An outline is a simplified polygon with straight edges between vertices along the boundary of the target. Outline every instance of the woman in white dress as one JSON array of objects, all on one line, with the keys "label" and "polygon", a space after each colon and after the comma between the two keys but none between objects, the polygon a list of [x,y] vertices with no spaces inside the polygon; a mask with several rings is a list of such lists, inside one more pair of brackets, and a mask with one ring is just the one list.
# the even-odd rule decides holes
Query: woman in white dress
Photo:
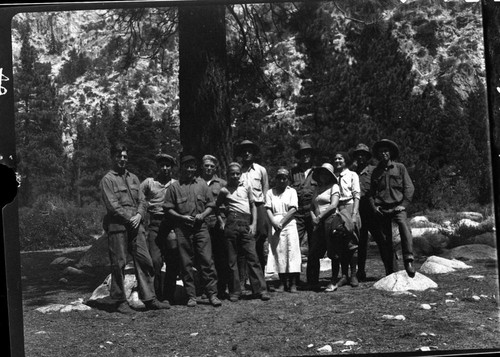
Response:
[{"label": "woman in white dress", "polygon": [[289,171],[284,168],[280,168],[277,172],[275,179],[275,186],[267,192],[265,206],[272,228],[272,233],[268,240],[269,242],[269,250],[266,268],[266,272],[278,273],[280,280],[279,287],[274,291],[281,292],[287,290],[293,293],[297,293],[297,284],[301,270],[301,255],[299,237],[295,220],[294,215],[298,207],[298,199],[296,190],[288,186],[289,182]]}]

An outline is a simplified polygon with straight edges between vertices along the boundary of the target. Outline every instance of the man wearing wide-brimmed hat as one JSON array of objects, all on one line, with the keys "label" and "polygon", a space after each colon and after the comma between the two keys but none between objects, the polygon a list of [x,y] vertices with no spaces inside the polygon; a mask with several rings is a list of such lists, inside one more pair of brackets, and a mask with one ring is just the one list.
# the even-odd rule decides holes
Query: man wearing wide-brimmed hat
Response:
[{"label": "man wearing wide-brimmed hat", "polygon": [[[291,169],[291,182],[290,186],[297,191],[298,199],[298,208],[295,217],[300,244],[303,247],[305,237],[307,236],[307,244],[309,249],[313,226],[311,219],[310,212],[311,199],[317,183],[312,179],[313,159],[315,154],[315,150],[309,143],[301,142],[299,148],[295,153],[295,157],[298,161],[296,166]],[[305,255],[302,259],[305,260]]]},{"label": "man wearing wide-brimmed hat", "polygon": [[[242,161],[242,171],[241,180],[250,187],[254,198],[254,202],[257,209],[257,228],[255,236],[257,252],[262,269],[265,269],[267,258],[265,252],[265,244],[269,230],[269,223],[267,217],[266,209],[264,208],[265,196],[269,188],[268,175],[266,168],[256,163],[255,158],[260,151],[258,145],[249,140],[244,140],[235,147],[235,155],[241,157]],[[245,271],[243,260],[240,260],[241,270]]]},{"label": "man wearing wide-brimmed hat", "polygon": [[148,177],[141,183],[140,188],[148,204],[147,213],[147,232],[148,230],[147,241],[149,250],[153,263],[155,278],[154,282],[156,295],[161,300],[165,297],[161,280],[161,269],[163,265],[162,250],[166,239],[169,232],[164,232],[160,237],[159,232],[160,226],[164,218],[163,205],[166,191],[170,184],[175,181],[172,177],[172,168],[176,165],[176,160],[170,155],[161,152],[156,155],[155,159],[157,167],[157,172],[155,177]]},{"label": "man wearing wide-brimmed hat", "polygon": [[163,207],[173,221],[175,233],[177,237],[181,266],[180,270],[181,276],[188,298],[187,307],[193,307],[197,306],[194,268],[196,263],[200,270],[201,280],[204,285],[203,287],[210,303],[214,306],[220,306],[221,302],[217,296],[217,276],[213,260],[211,242],[205,218],[210,214],[215,207],[215,201],[211,191],[205,181],[196,175],[198,167],[196,157],[184,154],[180,160],[180,175],[179,180],[172,183],[166,193]]},{"label": "man wearing wide-brimmed hat", "polygon": [[379,162],[372,174],[369,198],[371,207],[378,218],[377,223],[377,229],[381,234],[383,239],[382,243],[384,254],[384,262],[387,276],[396,270],[392,258],[394,254],[392,238],[392,222],[397,224],[400,232],[404,266],[408,276],[414,277],[415,271],[413,264],[413,251],[412,236],[407,219],[407,214],[406,210],[412,200],[414,192],[414,186],[405,166],[401,163],[395,161],[399,156],[399,146],[394,142],[387,139],[382,139],[374,144],[372,150]]},{"label": "man wearing wide-brimmed hat", "polygon": [[367,145],[360,143],[355,148],[352,155],[354,159],[354,162],[351,169],[357,173],[359,178],[360,190],[359,213],[361,220],[361,225],[359,235],[358,258],[358,265],[357,276],[359,281],[366,281],[366,263],[368,240],[368,232],[370,232],[373,238],[377,243],[381,250],[380,241],[373,225],[374,215],[370,206],[368,195],[370,188],[371,176],[375,165],[370,164],[370,160],[372,157],[371,151]]}]

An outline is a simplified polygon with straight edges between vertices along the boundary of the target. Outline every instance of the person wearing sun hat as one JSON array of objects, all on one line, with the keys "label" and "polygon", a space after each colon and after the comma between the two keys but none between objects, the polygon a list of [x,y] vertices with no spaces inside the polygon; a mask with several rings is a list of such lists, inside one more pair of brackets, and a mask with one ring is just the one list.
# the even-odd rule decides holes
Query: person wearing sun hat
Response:
[{"label": "person wearing sun hat", "polygon": [[[309,143],[301,142],[299,148],[295,153],[295,157],[298,161],[296,165],[291,170],[291,181],[290,186],[297,191],[298,199],[298,206],[297,211],[294,217],[296,221],[300,244],[302,247],[305,237],[307,237],[307,246],[310,247],[310,240],[312,236],[313,226],[309,210],[310,212],[311,199],[317,183],[312,179],[312,174],[314,162],[313,159],[316,151]],[[303,260],[308,259],[304,255]]]},{"label": "person wearing sun hat", "polygon": [[163,265],[163,257],[162,250],[169,231],[162,230],[159,235],[160,227],[165,216],[162,207],[167,188],[175,181],[172,177],[172,168],[176,165],[176,160],[170,155],[161,152],[156,155],[155,159],[157,166],[157,172],[155,177],[149,177],[140,183],[140,189],[143,193],[148,204],[147,213],[147,241],[149,250],[153,263],[155,275],[154,283],[156,295],[162,301],[164,297],[163,287],[161,283],[161,269]]},{"label": "person wearing sun hat", "polygon": [[300,245],[296,222],[294,218],[298,205],[297,191],[289,186],[290,174],[286,168],[282,167],[277,170],[275,178],[275,186],[267,192],[265,205],[272,228],[272,232],[269,236],[269,248],[268,261],[266,267],[266,272],[271,273],[278,273],[280,281],[279,286],[275,291],[280,292],[287,290],[292,293],[296,293],[298,280],[301,270],[301,258]]},{"label": "person wearing sun hat", "polygon": [[336,217],[336,213],[340,194],[340,190],[334,172],[333,166],[328,163],[323,163],[320,167],[316,167],[313,171],[312,178],[318,183],[312,197],[310,213],[313,224],[313,231],[310,248],[308,254],[307,268],[306,272],[309,289],[314,290],[319,290],[320,259],[324,257],[325,253],[331,248],[330,229]]},{"label": "person wearing sun hat", "polygon": [[373,145],[372,152],[379,162],[373,171],[371,179],[369,198],[372,209],[378,219],[376,228],[381,235],[384,254],[386,273],[388,275],[394,272],[396,268],[393,260],[394,252],[392,238],[392,222],[397,223],[401,239],[401,243],[404,266],[409,277],[414,277],[415,271],[413,264],[413,238],[407,220],[407,208],[410,204],[412,200],[414,192],[414,186],[406,168],[402,163],[394,161],[399,158],[399,147],[395,142],[387,139],[382,139]]},{"label": "person wearing sun hat", "polygon": [[[257,208],[257,227],[255,235],[256,249],[263,272],[267,261],[265,250],[265,245],[269,230],[269,224],[266,212],[264,206],[266,194],[269,188],[268,174],[266,168],[255,162],[256,156],[260,150],[258,145],[249,140],[244,140],[235,147],[235,155],[241,157],[242,161],[242,171],[241,180],[250,187],[253,195],[255,205]],[[244,277],[246,266],[242,257],[240,260],[240,271]],[[241,281],[244,285],[246,279]]]}]

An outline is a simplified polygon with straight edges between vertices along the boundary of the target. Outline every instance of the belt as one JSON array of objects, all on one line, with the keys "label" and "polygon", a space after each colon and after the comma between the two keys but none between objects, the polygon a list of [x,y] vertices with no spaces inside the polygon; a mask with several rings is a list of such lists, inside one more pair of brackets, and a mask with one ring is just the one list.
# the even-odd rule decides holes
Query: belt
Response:
[{"label": "belt", "polygon": [[229,218],[238,219],[243,219],[248,220],[251,218],[251,214],[230,211],[227,215],[228,220]]}]

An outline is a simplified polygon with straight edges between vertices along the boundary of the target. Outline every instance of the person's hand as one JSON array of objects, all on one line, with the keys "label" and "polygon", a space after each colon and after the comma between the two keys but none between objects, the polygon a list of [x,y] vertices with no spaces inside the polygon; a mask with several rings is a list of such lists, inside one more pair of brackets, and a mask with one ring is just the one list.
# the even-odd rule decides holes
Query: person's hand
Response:
[{"label": "person's hand", "polygon": [[135,228],[139,227],[142,217],[138,212],[137,214],[130,218],[129,221],[132,227],[132,228],[136,229]]},{"label": "person's hand", "polygon": [[182,219],[185,224],[189,225],[193,225],[195,221],[195,218],[191,216],[187,215],[183,215],[185,216],[182,216]]},{"label": "person's hand", "polygon": [[353,224],[358,225],[360,221],[359,213],[357,212],[356,212],[352,214],[352,220]]},{"label": "person's hand", "polygon": [[315,225],[319,225],[320,221],[321,223],[321,218],[319,216],[315,216],[314,218],[313,216],[312,223]]},{"label": "person's hand", "polygon": [[394,210],[396,212],[400,212],[405,211],[405,207],[401,205],[399,205],[395,207]]},{"label": "person's hand", "polygon": [[249,234],[253,236],[256,234],[256,224],[251,224],[249,227]]},{"label": "person's hand", "polygon": [[198,214],[194,217],[194,221],[197,222],[199,222],[204,220],[204,216],[202,214]]}]

